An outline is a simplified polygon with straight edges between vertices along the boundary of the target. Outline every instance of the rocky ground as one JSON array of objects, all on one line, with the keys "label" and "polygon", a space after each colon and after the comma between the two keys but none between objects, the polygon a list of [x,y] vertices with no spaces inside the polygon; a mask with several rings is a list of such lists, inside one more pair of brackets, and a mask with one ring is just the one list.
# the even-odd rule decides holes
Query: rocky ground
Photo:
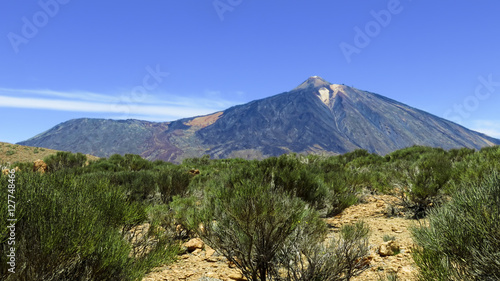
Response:
[{"label": "rocky ground", "polygon": [[[418,225],[417,221],[406,219],[402,217],[388,217],[386,214],[390,206],[394,204],[396,197],[385,195],[368,196],[365,200],[365,203],[356,205],[346,209],[338,217],[327,219],[328,224],[338,227],[342,225],[362,220],[368,224],[370,228],[370,234],[369,243],[371,248],[370,253],[370,268],[357,277],[351,280],[381,280],[380,278],[392,274],[397,274],[398,280],[415,280],[416,269],[411,256],[411,250],[413,243],[409,229],[413,225]],[[395,238],[394,242],[384,242],[384,235],[387,235]],[[395,254],[389,252],[392,245],[395,248],[399,247]]]},{"label": "rocky ground", "polygon": [[[330,225],[331,235],[335,235],[340,226],[362,220],[369,225],[371,231],[369,240],[370,246],[370,267],[360,275],[351,280],[386,280],[381,278],[391,274],[397,274],[398,280],[415,280],[416,269],[411,258],[411,251],[413,244],[409,229],[413,224],[417,226],[418,222],[399,217],[390,217],[386,215],[389,206],[394,203],[395,197],[387,195],[373,195],[365,198],[362,203],[348,208],[336,217],[327,219],[326,222]],[[201,240],[194,239],[187,245],[192,251],[181,256],[176,263],[157,268],[145,277],[142,281],[179,280],[207,281],[214,280],[244,280],[238,270],[230,265],[225,258],[221,256],[208,246],[204,245]],[[394,241],[384,241],[384,236],[394,237]]]}]

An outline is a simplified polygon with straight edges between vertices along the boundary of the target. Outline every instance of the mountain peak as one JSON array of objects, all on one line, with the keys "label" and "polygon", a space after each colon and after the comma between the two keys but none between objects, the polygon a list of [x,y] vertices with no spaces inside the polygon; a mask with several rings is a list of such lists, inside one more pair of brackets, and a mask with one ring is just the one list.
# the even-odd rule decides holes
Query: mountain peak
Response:
[{"label": "mountain peak", "polygon": [[329,82],[318,76],[311,76],[306,80],[294,89],[294,90],[311,88],[324,87],[331,85]]},{"label": "mountain peak", "polygon": [[423,145],[447,149],[465,147],[477,149],[488,146],[500,145],[500,141],[467,129],[451,122],[374,93],[358,90],[344,85],[332,84],[317,76],[312,76],[291,91],[233,107],[210,115],[193,117],[165,123],[156,123],[135,120],[121,121],[98,119],[78,119],[65,122],[20,144],[95,155],[101,157],[108,157],[114,154],[138,154],[147,159],[180,162],[189,157],[200,157],[208,153],[213,159],[224,158],[237,158],[260,159],[285,153],[335,155],[359,149],[364,149],[371,153],[386,154],[398,149],[415,145]]}]

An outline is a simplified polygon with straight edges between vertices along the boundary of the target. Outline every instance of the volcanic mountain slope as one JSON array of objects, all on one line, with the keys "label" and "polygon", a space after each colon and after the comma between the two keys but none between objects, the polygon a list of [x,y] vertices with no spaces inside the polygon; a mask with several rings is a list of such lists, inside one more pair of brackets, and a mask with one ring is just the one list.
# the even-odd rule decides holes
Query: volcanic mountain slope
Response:
[{"label": "volcanic mountain slope", "polygon": [[187,157],[198,157],[208,153],[214,158],[240,157],[247,158],[260,158],[279,155],[287,152],[333,154],[339,154],[361,148],[382,155],[398,149],[414,145],[441,147],[447,149],[465,147],[478,149],[486,146],[499,145],[500,141],[425,112],[382,96],[343,85],[332,84],[314,75],[291,91],[245,104],[232,107],[224,111],[205,116],[183,119],[171,122],[159,123],[135,120],[75,119],[61,124],[20,144],[86,153],[106,157],[115,153],[124,154],[129,153],[138,154],[146,158],[178,162]]}]

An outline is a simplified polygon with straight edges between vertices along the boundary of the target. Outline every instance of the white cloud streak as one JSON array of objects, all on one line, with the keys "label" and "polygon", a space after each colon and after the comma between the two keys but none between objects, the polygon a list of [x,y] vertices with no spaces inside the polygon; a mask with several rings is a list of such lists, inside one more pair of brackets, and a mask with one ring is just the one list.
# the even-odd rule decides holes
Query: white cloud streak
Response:
[{"label": "white cloud streak", "polygon": [[50,90],[38,90],[18,89],[4,88],[0,88],[0,93],[8,95],[20,95],[43,96],[48,96],[64,98],[82,100],[92,101],[111,102],[117,99],[115,97],[99,94],[88,92],[61,92]]},{"label": "white cloud streak", "polygon": [[170,95],[165,99],[160,99],[150,94],[140,97],[135,97],[131,95],[123,95],[118,97],[87,92],[63,92],[48,90],[38,90],[18,89],[0,88],[0,107],[52,110],[61,111],[98,113],[106,113],[117,117],[117,119],[125,119],[134,118],[154,121],[171,120],[208,114],[225,109],[237,103],[221,99],[206,97],[197,98],[183,97]]}]

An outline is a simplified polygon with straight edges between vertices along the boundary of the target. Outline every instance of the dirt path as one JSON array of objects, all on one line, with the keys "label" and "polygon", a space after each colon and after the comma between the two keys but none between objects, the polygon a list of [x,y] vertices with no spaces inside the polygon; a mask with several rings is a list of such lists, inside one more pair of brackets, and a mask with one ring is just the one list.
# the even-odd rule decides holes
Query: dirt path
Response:
[{"label": "dirt path", "polygon": [[[388,204],[394,201],[394,197],[386,195],[377,195],[366,198],[364,203],[349,207],[336,217],[325,220],[331,227],[331,235],[335,235],[341,225],[363,220],[370,228],[370,268],[352,280],[356,281],[365,280],[380,280],[381,276],[392,273],[396,273],[400,280],[416,280],[414,276],[416,272],[411,255],[411,249],[413,244],[409,227],[417,222],[401,218],[389,218],[385,215]],[[205,245],[205,250],[199,249],[180,257],[179,261],[173,264],[157,268],[145,277],[142,281],[175,280],[181,280],[196,281],[203,277],[208,277],[223,280],[242,280],[242,276],[236,268],[229,267],[227,260]],[[384,235],[393,236],[400,247],[400,253],[395,255],[381,256],[378,251],[380,246],[384,243],[383,239]]]},{"label": "dirt path", "polygon": [[242,276],[236,268],[230,266],[225,258],[219,255],[205,244],[204,250],[197,249],[194,252],[182,255],[176,263],[158,268],[146,276],[142,281],[175,280],[198,280],[203,277],[208,277],[223,280],[243,280]]},{"label": "dirt path", "polygon": [[[371,249],[370,254],[371,259],[370,268],[357,277],[352,279],[356,281],[365,280],[379,280],[380,276],[384,276],[387,274],[396,273],[400,280],[415,280],[416,269],[411,256],[411,250],[413,243],[409,229],[410,226],[417,223],[414,221],[398,217],[394,217],[390,218],[385,215],[388,204],[393,203],[395,199],[393,196],[384,195],[369,196],[365,203],[352,206],[343,211],[340,215],[334,218],[327,219],[327,223],[333,226],[339,227],[344,224],[353,223],[359,220],[362,220],[369,225],[371,231],[369,241]],[[392,236],[400,247],[400,253],[392,256],[381,256],[378,252],[380,246],[384,243],[383,239],[384,235]]]}]

